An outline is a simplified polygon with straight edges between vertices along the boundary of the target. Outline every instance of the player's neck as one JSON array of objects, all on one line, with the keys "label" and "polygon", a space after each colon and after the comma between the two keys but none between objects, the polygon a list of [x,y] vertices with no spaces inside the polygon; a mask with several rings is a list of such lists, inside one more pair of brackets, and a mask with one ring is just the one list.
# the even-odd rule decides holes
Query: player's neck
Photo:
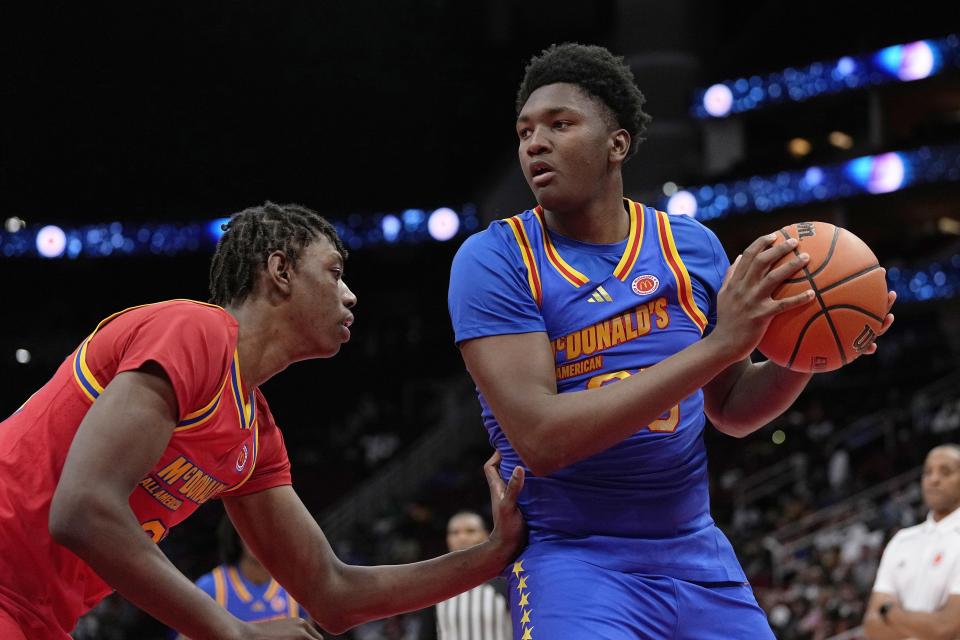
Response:
[{"label": "player's neck", "polygon": [[246,580],[256,585],[260,585],[267,582],[272,578],[266,570],[259,562],[246,555],[242,555],[238,564],[238,569]]},{"label": "player's neck", "polygon": [[629,232],[629,217],[626,213],[621,182],[618,188],[611,188],[603,191],[599,197],[566,211],[544,209],[546,223],[551,230],[563,236],[584,242],[596,244],[610,244],[625,240]]},{"label": "player's neck", "polygon": [[237,348],[244,390],[244,394],[259,386],[284,369],[296,359],[290,355],[297,345],[287,343],[291,334],[282,330],[262,301],[250,295],[246,300],[238,305],[224,307],[237,320],[239,327],[238,344]]}]

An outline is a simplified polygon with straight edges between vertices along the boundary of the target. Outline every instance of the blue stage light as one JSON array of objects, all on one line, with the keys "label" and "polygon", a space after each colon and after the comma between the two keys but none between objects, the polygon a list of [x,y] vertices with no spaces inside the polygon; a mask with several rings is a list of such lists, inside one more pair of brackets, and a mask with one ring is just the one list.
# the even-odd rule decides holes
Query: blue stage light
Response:
[{"label": "blue stage light", "polygon": [[207,232],[214,242],[218,242],[225,232],[222,227],[229,222],[230,218],[228,217],[222,217],[214,220],[209,223],[207,228]]},{"label": "blue stage light", "polygon": [[401,230],[402,224],[399,218],[391,214],[389,214],[384,216],[381,222],[381,228],[384,240],[389,243],[395,242]]},{"label": "blue stage light", "polygon": [[891,82],[920,80],[937,74],[946,66],[960,67],[960,39],[955,33],[947,37],[894,45],[870,53],[844,56],[834,60],[815,62],[805,67],[789,67],[780,72],[728,80],[694,92],[691,113],[696,118],[718,118],[788,101],[803,101],[814,97]]}]

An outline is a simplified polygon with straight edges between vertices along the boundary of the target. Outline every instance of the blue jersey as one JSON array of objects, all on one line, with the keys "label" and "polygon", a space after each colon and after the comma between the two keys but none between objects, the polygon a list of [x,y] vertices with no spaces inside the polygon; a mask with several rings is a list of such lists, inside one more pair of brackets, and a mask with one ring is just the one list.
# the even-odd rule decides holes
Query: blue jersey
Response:
[{"label": "blue jersey", "polygon": [[197,586],[207,593],[229,612],[241,620],[249,622],[284,618],[307,617],[298,604],[272,577],[268,582],[258,585],[246,579],[235,565],[220,565],[211,572],[200,577],[196,582]]},{"label": "blue jersey", "polygon": [[[636,374],[700,340],[715,324],[717,295],[729,262],[715,234],[690,217],[673,216],[625,199],[631,227],[626,241],[609,245],[585,244],[548,231],[540,207],[499,222],[466,240],[453,262],[448,302],[457,342],[495,335],[545,331],[554,349],[558,392],[562,393],[595,388]],[[528,523],[531,544],[524,557],[559,550],[605,568],[705,582],[745,581],[731,546],[710,517],[702,391],[698,391],[619,444],[545,477],[528,477],[519,502]],[[503,456],[501,472],[506,479],[520,460],[481,393],[482,416],[491,441]]]}]

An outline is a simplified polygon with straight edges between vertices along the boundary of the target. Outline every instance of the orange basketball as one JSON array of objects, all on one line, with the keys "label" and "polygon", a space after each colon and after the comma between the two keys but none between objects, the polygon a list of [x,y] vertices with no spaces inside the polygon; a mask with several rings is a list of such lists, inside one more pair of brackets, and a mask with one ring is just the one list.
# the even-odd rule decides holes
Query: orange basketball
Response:
[{"label": "orange basketball", "polygon": [[[859,357],[874,341],[886,315],[888,290],[884,270],[869,247],[855,235],[844,229],[825,222],[803,222],[784,227],[777,232],[776,245],[792,237],[799,240],[793,254],[807,252],[811,259],[798,274],[785,282],[773,295],[777,299],[798,294],[811,288],[815,294],[814,301],[775,316],[758,347],[761,353],[777,364],[799,372],[819,372],[835,370]],[[783,261],[793,257],[788,254]]]}]

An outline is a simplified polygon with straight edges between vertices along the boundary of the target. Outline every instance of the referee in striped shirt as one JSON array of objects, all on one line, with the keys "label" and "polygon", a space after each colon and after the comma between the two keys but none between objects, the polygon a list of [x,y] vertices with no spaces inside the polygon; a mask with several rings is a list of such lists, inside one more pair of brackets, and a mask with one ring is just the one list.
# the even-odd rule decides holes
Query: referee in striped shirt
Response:
[{"label": "referee in striped shirt", "polygon": [[[512,634],[505,580],[498,578],[436,605],[438,640],[511,640]],[[447,545],[450,551],[462,550],[481,543],[488,539],[489,533],[482,517],[473,511],[461,511],[450,518],[447,527]]]}]

